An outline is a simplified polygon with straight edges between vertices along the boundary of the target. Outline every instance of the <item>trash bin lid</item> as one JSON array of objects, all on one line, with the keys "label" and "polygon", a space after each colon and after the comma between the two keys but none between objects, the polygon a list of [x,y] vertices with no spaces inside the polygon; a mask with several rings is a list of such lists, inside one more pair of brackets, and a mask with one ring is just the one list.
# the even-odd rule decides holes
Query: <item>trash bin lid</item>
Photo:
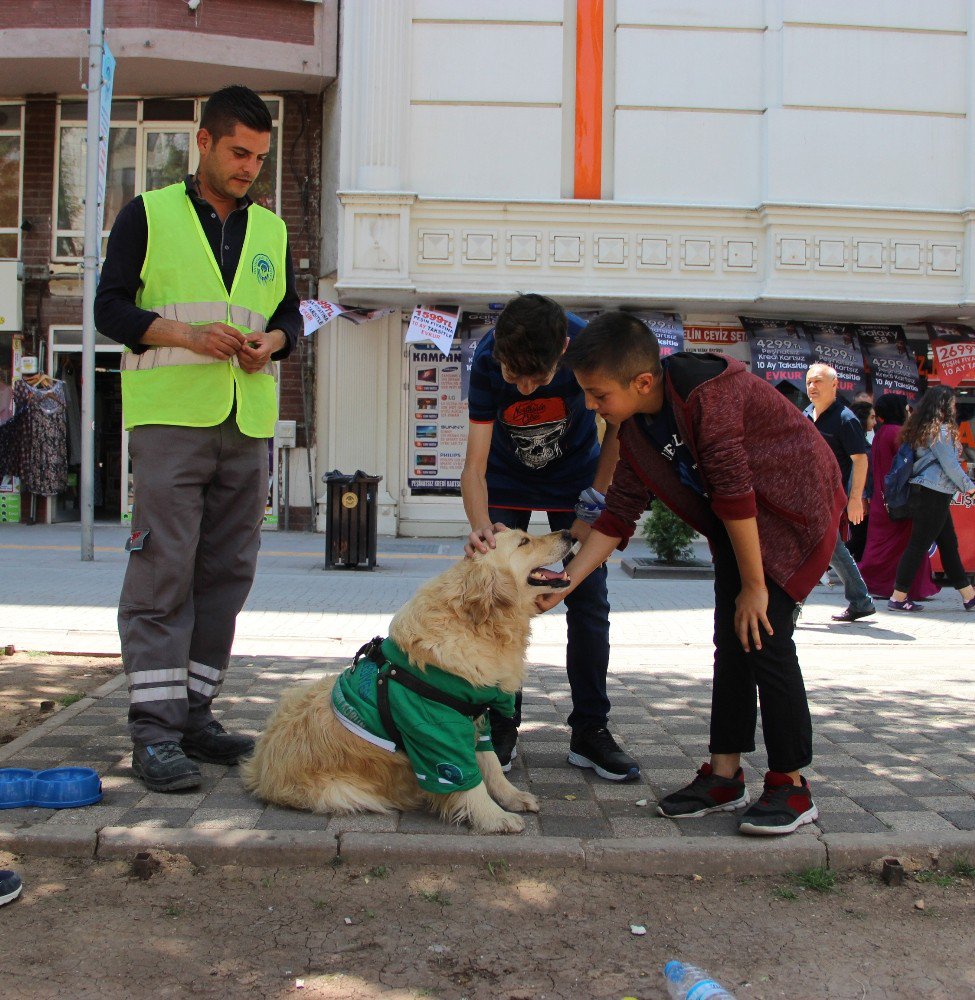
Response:
[{"label": "trash bin lid", "polygon": [[334,483],[349,484],[355,482],[359,483],[364,482],[377,483],[382,481],[383,477],[371,475],[359,470],[352,474],[346,474],[334,469],[323,474],[321,478],[324,483]]}]

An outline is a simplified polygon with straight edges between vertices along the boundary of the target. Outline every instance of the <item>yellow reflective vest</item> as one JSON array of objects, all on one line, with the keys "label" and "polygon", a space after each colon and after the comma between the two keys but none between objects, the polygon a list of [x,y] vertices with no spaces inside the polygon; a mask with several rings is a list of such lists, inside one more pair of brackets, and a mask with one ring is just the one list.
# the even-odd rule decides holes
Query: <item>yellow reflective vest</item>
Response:
[{"label": "yellow reflective vest", "polygon": [[[247,229],[236,274],[229,294],[185,184],[181,182],[142,195],[148,224],[147,249],[135,305],[166,318],[194,325],[223,322],[244,333],[263,332],[286,292],[287,229],[281,218],[253,203],[247,207]],[[272,437],[278,408],[273,361],[257,374],[242,371],[235,360],[223,361],[177,347],[154,347],[138,355],[126,350],[122,359],[123,414],[126,429],[148,424],[208,427],[221,423],[228,416],[236,398],[236,421],[243,435],[259,437]]]}]

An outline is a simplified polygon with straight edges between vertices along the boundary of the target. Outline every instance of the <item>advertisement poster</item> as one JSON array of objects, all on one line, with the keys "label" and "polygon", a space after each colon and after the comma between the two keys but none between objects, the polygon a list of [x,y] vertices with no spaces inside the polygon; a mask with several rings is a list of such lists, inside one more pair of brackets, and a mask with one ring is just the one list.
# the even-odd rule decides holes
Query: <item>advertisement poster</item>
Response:
[{"label": "advertisement poster", "polygon": [[467,400],[469,392],[470,375],[474,352],[479,341],[493,329],[497,321],[499,313],[494,311],[486,312],[463,312],[458,328],[458,336],[460,340],[463,359],[462,364],[462,380],[461,391],[463,400]]},{"label": "advertisement poster", "polygon": [[837,372],[838,391],[848,402],[852,402],[855,396],[866,389],[866,379],[863,357],[854,328],[850,324],[825,322],[804,322],[802,326],[811,339],[814,362],[829,365]]},{"label": "advertisement poster", "polygon": [[461,473],[465,459],[468,421],[466,400],[462,392],[462,376],[465,354],[463,341],[455,341],[447,354],[428,344],[408,344],[409,389],[408,394],[408,486],[414,495],[459,495]]},{"label": "advertisement poster", "polygon": [[791,384],[804,394],[806,372],[812,361],[813,355],[808,336],[798,325],[787,321],[762,318],[739,317],[751,347],[752,373],[774,385],[784,382]]},{"label": "advertisement poster", "polygon": [[405,338],[407,344],[426,342],[433,343],[446,356],[451,352],[453,342],[459,319],[459,311],[433,308],[419,305],[413,311]]},{"label": "advertisement poster", "polygon": [[955,388],[964,380],[975,379],[975,330],[962,324],[944,323],[931,323],[927,325],[934,359],[934,375],[945,385]]},{"label": "advertisement poster", "polygon": [[345,307],[337,303],[324,300],[302,300],[299,304],[299,310],[303,318],[303,332],[305,336],[309,336],[328,323],[336,317],[342,317],[351,321],[354,325],[380,318],[394,311],[389,308],[383,308],[372,310]]},{"label": "advertisement poster", "polygon": [[635,311],[631,314],[640,319],[656,336],[660,349],[660,357],[664,358],[684,349],[684,330],[680,315],[646,311]]},{"label": "advertisement poster", "polygon": [[683,350],[689,353],[713,353],[726,357],[734,358],[744,363],[747,369],[751,371],[751,354],[747,337],[744,330],[737,326],[709,325],[685,325],[683,332],[684,345]]},{"label": "advertisement poster", "polygon": [[920,397],[920,380],[914,356],[907,343],[902,326],[894,325],[857,324],[855,329],[871,374],[874,400],[887,392],[906,396],[912,401]]}]

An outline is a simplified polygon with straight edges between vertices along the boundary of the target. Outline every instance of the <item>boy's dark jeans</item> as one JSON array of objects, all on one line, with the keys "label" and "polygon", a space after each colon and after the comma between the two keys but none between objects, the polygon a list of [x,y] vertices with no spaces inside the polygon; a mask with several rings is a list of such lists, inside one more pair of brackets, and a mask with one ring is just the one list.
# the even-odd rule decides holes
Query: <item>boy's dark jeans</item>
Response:
[{"label": "boy's dark jeans", "polygon": [[895,589],[904,593],[908,592],[924,557],[933,542],[937,543],[945,576],[952,587],[959,590],[967,586],[969,581],[959,555],[957,538],[950,512],[951,495],[913,483],[911,487],[909,505],[913,520],[911,536],[898,564],[895,581]]},{"label": "boy's dark jeans", "polygon": [[807,698],[793,638],[795,600],[766,576],[769,598],[767,615],[775,635],[762,634],[762,650],[745,653],[734,629],[735,602],[742,587],[737,563],[729,538],[714,539],[715,591],[714,671],[709,751],[722,755],[755,751],[756,687],[760,706],[769,770],[780,772],[800,770],[812,761],[812,730]]},{"label": "boy's dark jeans", "polygon": [[[566,668],[573,706],[568,722],[570,729],[582,731],[590,727],[606,727],[610,706],[606,686],[610,647],[609,636],[609,608],[606,567],[602,566],[592,572],[566,600],[567,639]],[[532,511],[490,507],[489,514],[492,523],[502,523],[508,527],[527,530]],[[552,531],[569,529],[575,520],[574,512],[548,511],[547,516]],[[521,691],[516,698],[515,725],[521,722]],[[496,712],[490,710],[491,720],[497,719]],[[566,563],[568,568],[571,576],[571,563]]]}]

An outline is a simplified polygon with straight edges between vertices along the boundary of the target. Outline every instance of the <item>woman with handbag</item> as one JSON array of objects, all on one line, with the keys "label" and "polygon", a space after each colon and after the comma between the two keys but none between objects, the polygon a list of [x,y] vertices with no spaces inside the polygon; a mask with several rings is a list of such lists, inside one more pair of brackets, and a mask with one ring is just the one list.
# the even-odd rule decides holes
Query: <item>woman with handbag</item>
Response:
[{"label": "woman with handbag", "polygon": [[913,522],[910,540],[898,564],[895,580],[895,588],[887,605],[890,610],[909,612],[922,611],[922,606],[907,598],[907,593],[923,557],[933,542],[937,543],[946,577],[950,585],[959,591],[966,611],[975,610],[975,591],[962,564],[950,510],[951,498],[957,490],[969,496],[975,493],[975,483],[966,475],[959,462],[958,426],[954,392],[948,387],[940,386],[928,390],[904,425],[900,441],[912,446],[915,454],[914,475],[911,479],[910,506]]}]

